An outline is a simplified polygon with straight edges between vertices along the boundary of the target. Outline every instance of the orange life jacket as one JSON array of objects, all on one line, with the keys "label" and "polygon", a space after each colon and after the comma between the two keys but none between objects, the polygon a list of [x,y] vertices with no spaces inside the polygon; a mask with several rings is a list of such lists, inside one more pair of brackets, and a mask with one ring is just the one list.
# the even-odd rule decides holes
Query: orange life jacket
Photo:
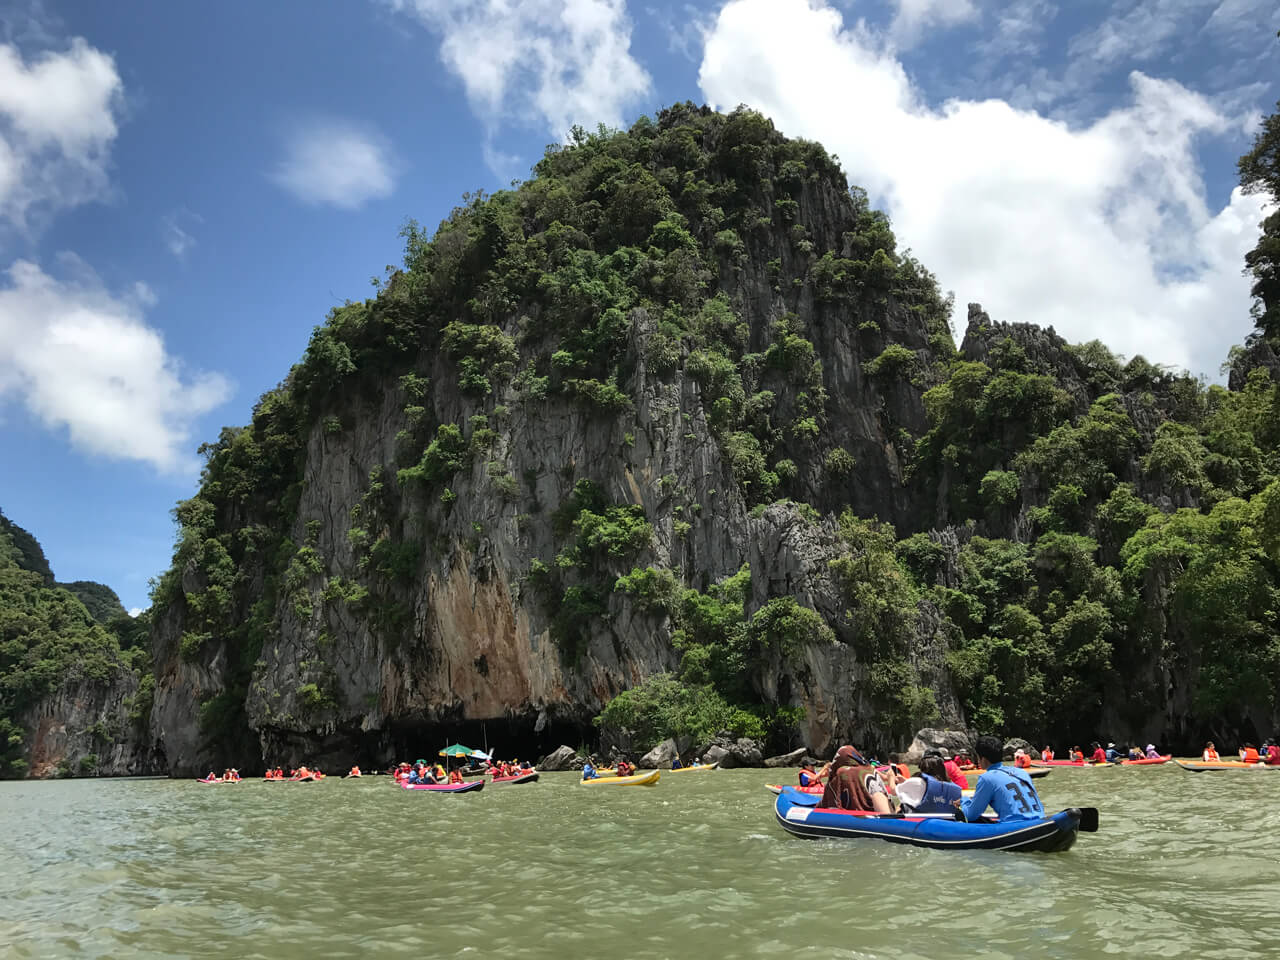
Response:
[{"label": "orange life jacket", "polygon": [[1242,760],[1247,763],[1257,763],[1260,759],[1258,752],[1255,748],[1250,747],[1244,749],[1243,752]]},{"label": "orange life jacket", "polygon": [[1046,748],[1042,753],[1042,760],[1050,761],[1054,759],[1054,755],[1053,751]]},{"label": "orange life jacket", "polygon": [[1214,762],[1219,761],[1220,757],[1216,750],[1212,749],[1206,749],[1203,754],[1203,760],[1207,762]]}]

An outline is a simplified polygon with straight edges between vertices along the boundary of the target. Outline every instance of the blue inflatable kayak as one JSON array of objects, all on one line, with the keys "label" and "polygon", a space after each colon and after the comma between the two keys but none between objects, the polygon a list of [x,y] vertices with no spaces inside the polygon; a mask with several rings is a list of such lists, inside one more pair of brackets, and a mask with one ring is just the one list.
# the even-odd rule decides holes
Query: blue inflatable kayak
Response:
[{"label": "blue inflatable kayak", "polygon": [[1097,809],[1067,809],[1044,819],[1000,822],[988,821],[969,823],[957,820],[950,814],[903,814],[883,815],[819,808],[820,797],[802,793],[788,786],[782,789],[775,802],[777,822],[789,833],[804,838],[876,838],[892,842],[939,849],[979,849],[1048,852],[1065,851],[1073,845],[1079,831],[1094,832],[1097,827]]}]

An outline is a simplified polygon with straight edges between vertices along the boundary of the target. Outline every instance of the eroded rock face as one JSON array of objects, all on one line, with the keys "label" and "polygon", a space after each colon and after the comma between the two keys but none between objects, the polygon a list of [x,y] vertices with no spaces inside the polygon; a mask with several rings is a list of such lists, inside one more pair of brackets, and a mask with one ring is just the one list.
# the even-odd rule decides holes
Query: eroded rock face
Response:
[{"label": "eroded rock face", "polygon": [[163,768],[146,733],[136,729],[137,721],[130,715],[139,680],[131,672],[122,670],[112,683],[77,681],[67,682],[18,718],[19,724],[31,731],[29,776],[127,776],[158,772]]}]

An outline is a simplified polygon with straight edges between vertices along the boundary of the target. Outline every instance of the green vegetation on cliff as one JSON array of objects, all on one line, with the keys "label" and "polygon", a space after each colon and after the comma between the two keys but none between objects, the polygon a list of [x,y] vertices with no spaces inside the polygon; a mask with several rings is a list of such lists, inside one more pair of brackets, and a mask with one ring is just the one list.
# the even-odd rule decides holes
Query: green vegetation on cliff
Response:
[{"label": "green vegetation on cliff", "polygon": [[[0,514],[0,778],[21,777],[28,773],[31,730],[25,725],[27,712],[64,686],[108,686],[123,672],[141,672],[149,677],[150,659],[146,620],[129,618],[121,608],[105,627],[72,590],[53,585],[53,575],[36,538]],[[80,582],[66,587],[77,587],[89,598],[119,603],[113,591],[98,583]],[[137,726],[146,727],[149,706],[140,695],[134,705]],[[101,730],[94,732],[102,746],[130,732]],[[101,603],[98,615],[113,613],[109,602]],[[74,772],[93,773],[92,764]]]},{"label": "green vegetation on cliff", "polygon": [[[469,196],[432,235],[409,222],[404,261],[368,300],[335,308],[283,383],[260,400],[251,423],[207,444],[200,492],[177,507],[180,535],[173,566],[155,585],[157,617],[173,615],[181,658],[222,670],[199,712],[207,744],[250,739],[249,698],[266,699],[257,720],[299,731],[327,720],[360,723],[329,654],[336,631],[366,630],[396,656],[427,641],[420,584],[447,574],[437,560],[462,556],[481,582],[494,561],[516,567],[516,605],[555,642],[564,669],[580,670],[593,642],[624,656],[612,624],[631,617],[672,644],[680,665],[614,697],[600,721],[641,743],[673,733],[699,737],[723,726],[784,742],[793,737],[814,651],[838,650],[878,735],[895,740],[960,705],[973,725],[1031,736],[1087,736],[1100,727],[1165,739],[1265,729],[1276,720],[1280,398],[1265,369],[1241,370],[1247,384],[1231,391],[1033,328],[994,324],[976,309],[959,352],[950,336],[950,302],[819,144],[783,138],[764,117],[743,107],[726,116],[684,103],[622,131],[575,132],[570,144],[550,148],[529,181],[507,192]],[[810,526],[831,596],[811,607],[719,553],[715,571],[702,567],[712,524],[733,525],[736,549],[774,520],[770,504],[787,504],[789,522]],[[345,517],[299,511],[328,446],[357,434],[325,482],[360,478]],[[296,666],[295,714],[269,706],[282,690],[251,689],[285,634],[309,645]],[[578,434],[551,465],[528,458],[527,425],[553,421]],[[603,463],[600,444],[628,459],[673,425],[665,463]],[[1245,182],[1272,191],[1269,126]],[[1265,251],[1251,261],[1266,332],[1272,267]],[[511,524],[520,556],[490,556],[494,524]]]}]

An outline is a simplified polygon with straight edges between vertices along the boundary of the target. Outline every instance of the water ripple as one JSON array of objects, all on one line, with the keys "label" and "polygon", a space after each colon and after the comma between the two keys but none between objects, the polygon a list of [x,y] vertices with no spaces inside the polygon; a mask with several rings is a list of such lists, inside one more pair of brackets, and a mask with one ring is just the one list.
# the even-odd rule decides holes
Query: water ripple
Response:
[{"label": "water ripple", "polygon": [[612,957],[768,956],[817,944],[824,954],[866,960],[923,960],[940,956],[1087,958],[1121,954],[1230,960],[1269,955],[1280,933],[1274,905],[1280,901],[1280,774],[1191,775],[1166,768],[1058,772],[1041,784],[1046,807],[1098,806],[1102,830],[1057,856],[928,851],[875,842],[801,841],[784,835],[773,822],[772,797],[760,788],[779,772],[729,771],[668,777],[653,789],[582,789],[570,775],[544,775],[541,783],[456,797],[405,793],[378,778],[307,785],[250,783],[216,788],[171,781],[94,781],[0,784],[0,854],[9,868],[0,873],[0,944],[6,957],[138,958],[190,956],[319,960],[373,954],[477,958],[508,952],[531,958],[608,954]]}]

